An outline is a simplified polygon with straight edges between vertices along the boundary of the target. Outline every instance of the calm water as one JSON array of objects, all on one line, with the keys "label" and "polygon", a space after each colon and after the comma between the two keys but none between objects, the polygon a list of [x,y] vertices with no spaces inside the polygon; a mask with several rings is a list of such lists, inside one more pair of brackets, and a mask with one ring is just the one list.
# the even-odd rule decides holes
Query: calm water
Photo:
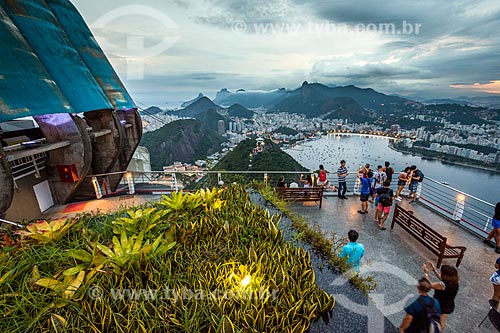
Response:
[{"label": "calm water", "polygon": [[323,164],[328,171],[335,172],[342,159],[346,160],[347,168],[352,174],[362,165],[370,163],[375,170],[377,164],[384,165],[385,160],[391,162],[391,166],[398,172],[406,166],[416,165],[423,172],[425,176],[441,182],[447,182],[453,187],[489,202],[494,203],[500,201],[500,174],[479,169],[447,164],[438,161],[424,159],[420,157],[399,153],[387,147],[390,139],[381,137],[351,136],[340,136],[328,135],[318,140],[309,142],[286,151],[300,163],[304,166],[311,169],[317,169],[319,164]]}]

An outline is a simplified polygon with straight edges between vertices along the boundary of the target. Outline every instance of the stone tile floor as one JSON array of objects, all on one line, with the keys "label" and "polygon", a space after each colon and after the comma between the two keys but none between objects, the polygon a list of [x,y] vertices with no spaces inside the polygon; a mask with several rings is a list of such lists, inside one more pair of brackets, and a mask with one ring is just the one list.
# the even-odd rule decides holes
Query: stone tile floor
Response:
[{"label": "stone tile floor", "polygon": [[[386,222],[387,231],[379,230],[373,220],[375,211],[373,204],[369,209],[369,214],[361,215],[356,212],[360,207],[359,197],[353,195],[347,200],[340,200],[336,197],[330,195],[323,203],[322,209],[297,203],[291,204],[292,210],[303,216],[314,226],[318,226],[326,233],[334,232],[339,236],[345,237],[350,229],[356,229],[360,234],[359,242],[365,245],[365,256],[362,266],[362,273],[374,275],[378,283],[378,287],[371,297],[376,307],[382,311],[397,328],[404,316],[403,306],[416,297],[416,281],[423,276],[421,265],[432,260],[436,265],[437,258],[417,241],[396,225],[394,231],[390,229],[391,214]],[[402,201],[402,207],[413,211],[416,217],[424,221],[430,226],[447,237],[449,245],[464,246],[468,247],[464,259],[459,267],[460,289],[456,299],[456,311],[449,316],[446,332],[497,332],[487,319],[481,328],[477,327],[489,310],[488,300],[492,294],[492,287],[489,278],[495,270],[494,264],[499,255],[491,248],[483,244],[481,239],[431,211],[421,204],[409,205],[407,201]],[[346,307],[356,309],[356,304],[342,295],[335,295],[338,303]],[[454,266],[457,260],[447,259],[442,263]],[[336,278],[332,274],[332,281]]]}]

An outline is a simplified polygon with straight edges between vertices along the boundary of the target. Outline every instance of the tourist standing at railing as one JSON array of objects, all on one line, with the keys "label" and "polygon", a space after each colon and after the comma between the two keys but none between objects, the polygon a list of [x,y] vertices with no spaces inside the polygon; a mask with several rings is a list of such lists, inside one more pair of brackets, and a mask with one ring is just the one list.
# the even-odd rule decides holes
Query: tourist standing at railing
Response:
[{"label": "tourist standing at railing", "polygon": [[326,170],[325,170],[323,165],[319,165],[319,170],[318,170],[314,172],[318,174],[318,178],[317,185],[322,187],[326,188],[329,182],[327,179],[327,174],[330,172]]},{"label": "tourist standing at railing", "polygon": [[364,214],[368,213],[368,200],[371,193],[371,191],[373,180],[373,172],[369,170],[364,178],[363,173],[361,170],[358,174],[361,184],[360,194],[361,208],[358,212],[360,214]]},{"label": "tourist standing at railing", "polygon": [[387,178],[387,174],[383,171],[383,167],[381,165],[377,165],[377,170],[374,174],[373,178],[372,191],[372,200],[369,202],[374,202],[375,200],[377,190],[380,188]]},{"label": "tourist standing at railing", "polygon": [[407,167],[399,174],[398,179],[398,188],[396,194],[396,198],[394,198],[398,201],[402,201],[401,193],[406,185],[408,181],[409,177],[410,169],[411,171],[410,167]]},{"label": "tourist standing at railing", "polygon": [[[494,215],[492,218],[492,225],[493,229],[492,230],[488,235],[486,239],[485,238],[483,242],[487,244],[492,247],[495,247],[495,251],[496,253],[500,253],[500,202],[498,202],[495,207],[495,210]],[[495,238],[495,243],[490,242],[491,238]]]},{"label": "tourist standing at railing", "polygon": [[422,180],[423,176],[422,172],[414,165],[410,166],[411,172],[411,178],[409,188],[410,191],[409,196],[410,200],[411,198],[410,204],[413,204],[417,202],[417,192],[419,184]]},{"label": "tourist standing at railing", "polygon": [[341,199],[349,199],[345,196],[347,189],[346,177],[348,176],[348,171],[345,165],[347,165],[346,164],[345,160],[341,160],[340,166],[337,171],[339,188],[338,189],[338,198]]},{"label": "tourist standing at railing", "polygon": [[386,161],[385,164],[385,168],[383,169],[386,174],[387,177],[387,181],[389,181],[389,183],[392,183],[392,177],[395,172],[393,168],[391,167],[390,166],[390,162]]},{"label": "tourist standing at railing", "polygon": [[383,187],[377,188],[376,195],[378,199],[378,203],[377,208],[375,215],[375,221],[378,222],[378,226],[380,230],[386,230],[384,224],[390,212],[393,202],[394,198],[394,194],[392,189],[390,189],[390,182],[386,180],[383,184]]},{"label": "tourist standing at railing", "polygon": [[[429,264],[435,275],[441,281],[437,282],[431,282],[431,288],[435,290],[434,298],[438,300],[441,307],[441,329],[444,330],[448,315],[454,312],[455,306],[455,301],[454,301],[459,289],[459,278],[457,269],[451,266],[447,265],[442,266],[439,273],[431,261]],[[424,263],[422,266],[426,278],[430,281],[429,270]]]}]

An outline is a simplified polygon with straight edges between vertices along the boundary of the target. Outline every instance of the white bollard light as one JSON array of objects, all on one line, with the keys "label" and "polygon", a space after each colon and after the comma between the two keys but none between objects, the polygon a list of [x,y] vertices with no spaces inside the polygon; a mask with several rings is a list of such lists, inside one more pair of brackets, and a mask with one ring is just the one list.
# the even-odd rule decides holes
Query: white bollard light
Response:
[{"label": "white bollard light", "polygon": [[130,172],[126,174],[127,184],[128,182],[129,194],[133,195],[134,193],[135,195],[135,186],[133,177],[133,173],[130,173]]},{"label": "white bollard light", "polygon": [[460,193],[457,197],[457,201],[455,209],[453,215],[453,220],[458,221],[459,221],[462,219],[464,211],[465,201],[465,196],[461,194]]},{"label": "white bollard light", "polygon": [[101,188],[99,183],[97,179],[97,177],[92,177],[92,184],[93,184],[96,196],[97,199],[101,199],[103,195],[102,194]]}]

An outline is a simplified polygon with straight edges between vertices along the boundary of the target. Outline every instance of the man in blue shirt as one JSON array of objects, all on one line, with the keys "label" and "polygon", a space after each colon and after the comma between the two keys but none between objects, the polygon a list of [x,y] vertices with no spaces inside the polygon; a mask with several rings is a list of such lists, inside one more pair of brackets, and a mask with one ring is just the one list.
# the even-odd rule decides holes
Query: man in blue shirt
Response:
[{"label": "man in blue shirt", "polygon": [[406,313],[399,330],[400,333],[414,333],[423,332],[426,325],[426,316],[424,307],[422,304],[422,302],[427,305],[433,304],[430,302],[434,302],[434,306],[438,314],[441,315],[441,310],[439,302],[435,299],[427,295],[431,289],[431,285],[430,281],[426,278],[421,278],[418,282],[417,288],[419,296],[414,302],[404,309]]},{"label": "man in blue shirt", "polygon": [[358,177],[360,177],[361,187],[360,192],[361,210],[358,210],[358,213],[363,214],[369,213],[368,212],[368,200],[371,193],[373,180],[373,173],[372,171],[368,171],[365,178],[361,172],[358,173]]},{"label": "man in blue shirt", "polygon": [[340,255],[341,258],[346,258],[349,265],[352,266],[354,270],[358,272],[360,264],[361,259],[364,255],[364,245],[356,242],[360,234],[354,230],[349,230],[348,235],[349,243],[342,248]]}]

